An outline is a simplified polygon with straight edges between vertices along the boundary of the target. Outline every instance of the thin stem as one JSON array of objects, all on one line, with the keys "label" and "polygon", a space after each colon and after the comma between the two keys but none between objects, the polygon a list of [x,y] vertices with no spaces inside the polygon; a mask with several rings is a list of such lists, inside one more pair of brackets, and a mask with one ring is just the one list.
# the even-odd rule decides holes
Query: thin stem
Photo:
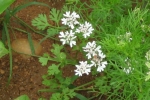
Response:
[{"label": "thin stem", "polygon": [[3,25],[4,23],[4,28],[5,30],[8,42],[9,51],[9,55],[10,61],[9,59],[10,63],[10,69],[9,73],[8,84],[7,84],[8,86],[12,77],[12,53],[11,48],[10,39],[7,26],[6,22],[4,20]]},{"label": "thin stem", "polygon": [[97,80],[93,80],[93,81],[87,83],[79,86],[75,88],[74,89],[74,90],[78,90],[78,89],[86,86],[95,82]]}]

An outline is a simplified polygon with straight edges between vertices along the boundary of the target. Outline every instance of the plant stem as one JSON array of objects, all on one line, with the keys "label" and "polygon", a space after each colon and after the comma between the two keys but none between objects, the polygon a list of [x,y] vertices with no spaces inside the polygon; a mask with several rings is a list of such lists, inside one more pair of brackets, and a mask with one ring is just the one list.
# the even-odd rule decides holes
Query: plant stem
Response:
[{"label": "plant stem", "polygon": [[[93,81],[87,83],[79,86],[75,88],[74,89],[74,90],[78,90],[80,88],[84,87],[95,82],[97,80],[93,80]],[[82,89],[80,89],[80,90],[81,90]]]},{"label": "plant stem", "polygon": [[12,77],[12,55],[11,48],[10,39],[7,26],[6,22],[4,20],[3,25],[4,23],[4,27],[6,34],[8,42],[9,51],[10,65],[10,69],[9,73],[8,84],[7,84],[8,86]]}]

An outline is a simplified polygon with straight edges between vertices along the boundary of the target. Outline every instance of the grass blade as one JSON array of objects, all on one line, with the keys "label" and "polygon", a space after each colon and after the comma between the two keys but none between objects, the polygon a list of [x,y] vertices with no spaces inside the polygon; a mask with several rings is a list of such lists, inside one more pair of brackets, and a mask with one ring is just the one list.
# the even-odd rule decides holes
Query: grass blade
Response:
[{"label": "grass blade", "polygon": [[29,34],[28,32],[28,39],[30,47],[32,54],[33,55],[35,55],[35,51],[33,42],[31,36],[30,32]]},{"label": "grass blade", "polygon": [[11,50],[10,37],[8,31],[7,25],[5,21],[4,20],[3,24],[6,34],[8,43],[9,51],[9,57],[10,61],[9,59],[10,65],[10,69],[8,81],[8,86],[12,77],[12,54]]}]

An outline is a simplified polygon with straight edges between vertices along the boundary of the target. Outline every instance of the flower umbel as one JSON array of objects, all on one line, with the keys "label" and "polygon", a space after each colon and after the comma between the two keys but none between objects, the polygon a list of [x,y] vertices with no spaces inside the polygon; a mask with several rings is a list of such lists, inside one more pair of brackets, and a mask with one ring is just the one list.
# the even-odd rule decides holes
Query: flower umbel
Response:
[{"label": "flower umbel", "polygon": [[92,42],[88,42],[86,46],[82,48],[85,49],[83,51],[87,52],[86,57],[87,55],[88,59],[92,58],[92,56],[94,56],[98,54],[100,56],[101,56],[101,52],[103,51],[100,50],[101,46],[96,47],[96,42],[94,41]]},{"label": "flower umbel", "polygon": [[76,37],[74,31],[73,33],[71,29],[70,32],[66,31],[67,32],[60,32],[59,38],[62,38],[60,40],[64,46],[64,44],[69,44],[71,48],[72,47],[74,46],[72,45],[76,45],[76,40],[75,42]]},{"label": "flower umbel", "polygon": [[70,11],[67,11],[69,12],[65,12],[67,13],[62,15],[65,17],[61,19],[62,23],[62,24],[67,25],[72,29],[74,29],[74,25],[80,24],[79,23],[77,20],[77,18],[81,18],[80,17],[76,12],[70,13]]},{"label": "flower umbel", "polygon": [[75,31],[78,33],[82,32],[84,37],[85,38],[89,37],[92,33],[92,31],[95,29],[93,29],[91,24],[86,21],[84,24],[80,24],[80,27]]},{"label": "flower umbel", "polygon": [[80,61],[80,65],[76,65],[77,70],[76,68],[75,73],[75,75],[83,76],[81,75],[86,74],[88,75],[90,71],[91,73],[91,65],[86,63],[88,62],[87,61],[83,62],[85,61]]},{"label": "flower umbel", "polygon": [[100,49],[101,49],[101,46],[96,46],[96,42],[94,41],[92,42],[88,42],[86,46],[87,47],[83,47],[84,51],[87,52],[86,56],[89,57],[87,58],[91,60],[91,66],[99,67],[97,69],[98,72],[104,71],[105,66],[106,68],[107,62],[108,61],[104,61],[102,60],[106,57]]}]

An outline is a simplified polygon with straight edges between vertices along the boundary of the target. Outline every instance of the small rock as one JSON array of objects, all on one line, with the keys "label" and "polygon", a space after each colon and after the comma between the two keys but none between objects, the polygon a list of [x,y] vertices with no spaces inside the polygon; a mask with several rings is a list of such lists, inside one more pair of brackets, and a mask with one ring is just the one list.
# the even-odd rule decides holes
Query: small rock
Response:
[{"label": "small rock", "polygon": [[[29,55],[32,55],[31,48],[30,50],[30,45],[28,39],[22,38],[18,39],[17,39],[13,41],[11,45],[13,50],[18,53],[20,53],[23,58],[25,59],[29,59],[31,56]],[[32,40],[34,47],[35,51],[35,55],[40,55],[41,51],[42,51],[42,47],[36,40]]]},{"label": "small rock", "polygon": [[4,70],[0,69],[0,74],[4,74],[6,72]]}]

